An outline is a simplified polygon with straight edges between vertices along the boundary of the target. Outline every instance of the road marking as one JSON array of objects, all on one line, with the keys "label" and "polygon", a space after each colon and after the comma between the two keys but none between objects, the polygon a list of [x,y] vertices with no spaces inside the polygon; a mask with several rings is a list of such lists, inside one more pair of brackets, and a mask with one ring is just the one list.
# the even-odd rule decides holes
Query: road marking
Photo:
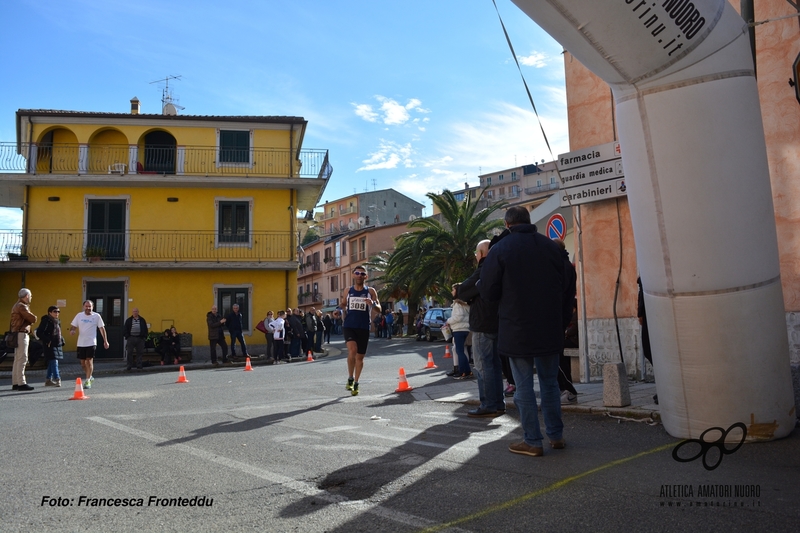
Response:
[{"label": "road marking", "polygon": [[491,514],[508,509],[527,501],[564,487],[576,481],[606,469],[655,453],[671,448],[679,443],[670,443],[620,459],[612,461],[576,475],[568,477],[543,488],[502,503],[487,508],[456,520],[423,529],[420,533],[431,533],[455,527],[468,522],[485,517]]},{"label": "road marking", "polygon": [[[170,447],[195,456],[204,460],[224,466],[285,487],[305,496],[312,496],[347,509],[352,509],[373,514],[382,518],[417,528],[421,528],[434,526],[438,522],[406,513],[382,507],[378,504],[362,500],[353,501],[320,489],[313,484],[300,481],[257,467],[184,444],[170,444]],[[150,433],[120,424],[101,417],[87,417],[92,421],[158,444],[169,442],[169,440]]]}]

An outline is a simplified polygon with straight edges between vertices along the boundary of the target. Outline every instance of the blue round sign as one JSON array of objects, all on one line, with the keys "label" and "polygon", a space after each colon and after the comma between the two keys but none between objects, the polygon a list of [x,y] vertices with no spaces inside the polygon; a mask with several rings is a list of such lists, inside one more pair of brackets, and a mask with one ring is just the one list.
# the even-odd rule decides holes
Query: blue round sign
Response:
[{"label": "blue round sign", "polygon": [[557,213],[551,216],[548,221],[546,227],[546,235],[551,239],[564,239],[566,234],[566,222],[564,218],[561,214]]}]

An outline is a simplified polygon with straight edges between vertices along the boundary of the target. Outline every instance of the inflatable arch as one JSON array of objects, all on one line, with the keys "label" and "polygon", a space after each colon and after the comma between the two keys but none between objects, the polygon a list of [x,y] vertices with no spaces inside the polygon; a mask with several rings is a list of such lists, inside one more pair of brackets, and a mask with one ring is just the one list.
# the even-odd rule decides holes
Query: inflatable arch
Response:
[{"label": "inflatable arch", "polygon": [[[613,89],[639,268],[644,288],[662,421],[671,436],[696,439],[709,427],[727,428],[740,421],[748,427],[747,440],[767,440],[787,436],[795,426],[794,401],[771,189],[757,88],[746,24],[727,0],[512,0],[516,5]],[[729,437],[739,441],[741,433]]]}]

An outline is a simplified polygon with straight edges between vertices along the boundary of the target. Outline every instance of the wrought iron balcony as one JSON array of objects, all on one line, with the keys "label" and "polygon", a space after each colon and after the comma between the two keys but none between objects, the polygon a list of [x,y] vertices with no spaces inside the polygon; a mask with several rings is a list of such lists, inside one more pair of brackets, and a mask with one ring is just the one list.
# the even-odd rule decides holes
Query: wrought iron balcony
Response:
[{"label": "wrought iron balcony", "polygon": [[293,235],[289,232],[265,231],[251,231],[243,235],[233,235],[222,232],[134,230],[121,233],[89,233],[83,230],[40,231],[32,230],[25,232],[10,230],[0,230],[0,261],[24,260],[46,262],[91,261],[142,262],[206,262],[239,261],[246,262],[293,261],[294,247]]},{"label": "wrought iron balcony", "polygon": [[525,188],[525,194],[532,195],[557,189],[559,188],[559,183],[558,182],[554,183],[547,183],[540,186]]},{"label": "wrought iron balcony", "polygon": [[246,176],[320,178],[327,179],[332,172],[327,151],[311,149],[298,152],[288,149],[227,149],[205,146],[158,146],[28,143],[0,142],[0,172],[15,173],[79,175],[90,174],[142,174],[216,176]]}]

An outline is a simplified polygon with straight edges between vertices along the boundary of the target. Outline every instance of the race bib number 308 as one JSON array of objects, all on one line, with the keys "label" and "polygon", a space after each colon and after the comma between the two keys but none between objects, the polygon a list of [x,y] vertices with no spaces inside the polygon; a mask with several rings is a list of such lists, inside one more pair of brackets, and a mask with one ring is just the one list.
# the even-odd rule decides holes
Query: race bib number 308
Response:
[{"label": "race bib number 308", "polygon": [[348,310],[361,311],[366,311],[368,308],[367,299],[362,297],[350,297],[348,304]]}]

